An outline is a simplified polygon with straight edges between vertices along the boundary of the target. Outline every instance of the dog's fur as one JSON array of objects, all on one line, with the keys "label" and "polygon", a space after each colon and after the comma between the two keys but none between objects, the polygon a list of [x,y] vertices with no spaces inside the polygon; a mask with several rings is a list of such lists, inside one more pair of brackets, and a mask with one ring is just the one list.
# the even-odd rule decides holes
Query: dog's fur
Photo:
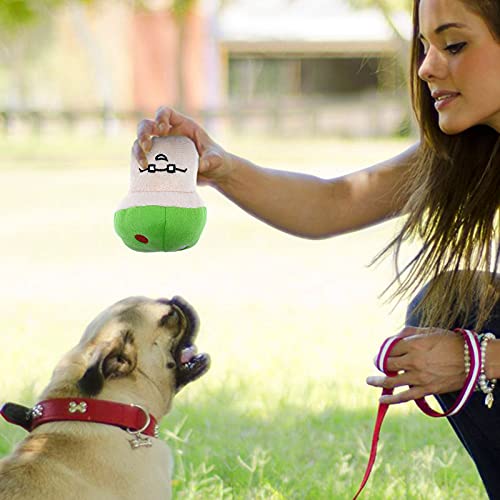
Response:
[{"label": "dog's fur", "polygon": [[[118,302],[100,314],[87,328],[79,344],[63,357],[56,367],[50,382],[39,400],[66,397],[91,397],[142,406],[159,420],[170,410],[173,398],[180,387],[203,374],[208,367],[208,357],[200,355],[188,366],[180,364],[181,349],[193,343],[197,327],[196,315],[190,306],[179,298],[158,301],[141,297],[134,297]],[[153,446],[134,449],[128,444],[131,437],[126,431],[114,426],[95,423],[65,421],[46,423],[36,428],[17,447],[11,455],[0,461],[0,500],[161,500],[171,498],[172,457],[169,448],[163,440],[152,438]]]}]

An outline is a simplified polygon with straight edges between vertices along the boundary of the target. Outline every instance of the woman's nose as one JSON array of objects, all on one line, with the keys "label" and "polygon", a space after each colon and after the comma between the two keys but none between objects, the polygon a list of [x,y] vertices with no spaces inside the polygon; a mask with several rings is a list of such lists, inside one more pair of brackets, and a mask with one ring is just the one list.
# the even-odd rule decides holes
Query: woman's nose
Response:
[{"label": "woman's nose", "polygon": [[424,59],[421,64],[418,71],[418,75],[422,80],[427,81],[434,79],[444,79],[447,74],[447,62],[445,56],[441,54],[437,49],[430,47],[426,54]]}]

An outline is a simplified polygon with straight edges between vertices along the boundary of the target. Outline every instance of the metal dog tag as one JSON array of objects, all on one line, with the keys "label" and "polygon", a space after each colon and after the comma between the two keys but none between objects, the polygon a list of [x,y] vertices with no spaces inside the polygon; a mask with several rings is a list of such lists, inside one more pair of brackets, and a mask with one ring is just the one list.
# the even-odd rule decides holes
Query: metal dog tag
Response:
[{"label": "metal dog tag", "polygon": [[132,449],[136,449],[142,447],[152,447],[153,444],[151,439],[148,437],[141,436],[140,433],[136,433],[137,434],[134,434],[135,438],[130,440],[129,441],[130,444]]},{"label": "metal dog tag", "polygon": [[[132,449],[136,449],[142,447],[152,447],[153,443],[150,438],[142,435],[141,433],[146,430],[149,426],[151,422],[151,417],[147,411],[142,407],[138,405],[133,404],[131,405],[137,408],[143,412],[146,418],[146,421],[142,428],[133,431],[128,428],[125,430],[135,438],[130,440],[129,441]],[[156,426],[155,431],[156,433]]]}]

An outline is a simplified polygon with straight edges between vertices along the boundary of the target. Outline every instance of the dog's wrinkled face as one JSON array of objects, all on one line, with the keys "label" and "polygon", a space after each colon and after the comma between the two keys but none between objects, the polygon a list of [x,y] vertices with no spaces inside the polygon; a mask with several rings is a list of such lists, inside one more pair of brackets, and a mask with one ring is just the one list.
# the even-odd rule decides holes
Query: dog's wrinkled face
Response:
[{"label": "dog's wrinkled face", "polygon": [[195,311],[189,304],[179,297],[155,300],[142,297],[134,297],[118,302],[99,315],[88,327],[80,342],[59,364],[45,393],[45,397],[71,397],[81,395],[144,404],[159,417],[169,410],[173,397],[182,387],[204,374],[209,368],[210,360],[208,354],[198,354],[185,363],[181,363],[181,354],[183,350],[194,345],[199,324]]}]

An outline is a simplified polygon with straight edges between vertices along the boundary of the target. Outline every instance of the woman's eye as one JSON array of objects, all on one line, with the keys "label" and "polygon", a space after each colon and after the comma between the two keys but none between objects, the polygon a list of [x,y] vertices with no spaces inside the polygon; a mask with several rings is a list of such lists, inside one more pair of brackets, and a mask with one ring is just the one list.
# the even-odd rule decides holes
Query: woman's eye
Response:
[{"label": "woman's eye", "polygon": [[447,51],[452,54],[456,54],[458,53],[465,47],[466,43],[467,42],[459,42],[461,43],[451,44],[446,46],[445,49]]}]

